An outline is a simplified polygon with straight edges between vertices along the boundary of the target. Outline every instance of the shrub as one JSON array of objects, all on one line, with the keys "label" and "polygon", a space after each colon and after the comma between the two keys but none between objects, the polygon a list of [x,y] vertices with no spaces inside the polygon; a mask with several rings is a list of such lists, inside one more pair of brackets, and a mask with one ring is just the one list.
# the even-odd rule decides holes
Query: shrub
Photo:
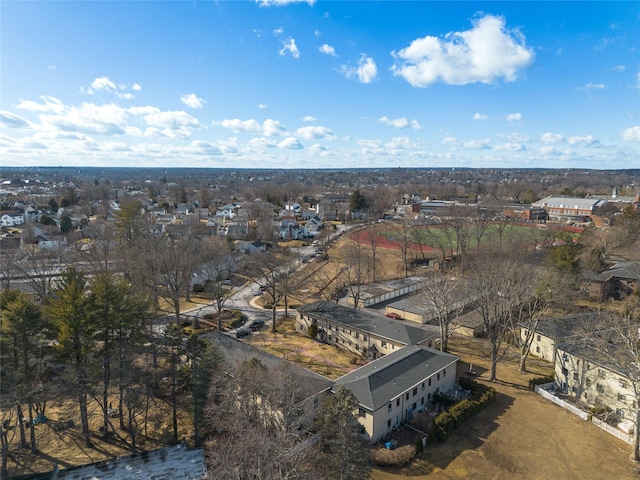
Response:
[{"label": "shrub", "polygon": [[409,462],[416,454],[417,449],[415,445],[407,445],[391,450],[384,448],[379,449],[373,452],[372,457],[374,462],[379,466],[400,466]]},{"label": "shrub", "polygon": [[553,382],[555,379],[555,377],[553,373],[552,374],[542,377],[538,377],[530,379],[528,384],[530,389],[535,390],[536,385],[540,385]]},{"label": "shrub", "polygon": [[318,330],[318,326],[316,324],[312,324],[308,326],[308,335],[313,339],[315,339],[317,335]]}]

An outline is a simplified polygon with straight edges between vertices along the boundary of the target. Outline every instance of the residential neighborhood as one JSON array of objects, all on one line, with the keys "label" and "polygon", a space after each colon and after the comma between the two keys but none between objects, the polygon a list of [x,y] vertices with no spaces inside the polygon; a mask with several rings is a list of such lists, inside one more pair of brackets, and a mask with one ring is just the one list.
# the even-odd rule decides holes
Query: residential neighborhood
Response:
[{"label": "residential neighborhood", "polygon": [[[41,473],[72,475],[33,451],[25,460],[15,452],[49,441],[43,423],[87,446],[111,441],[118,455],[73,464],[77,472],[139,467],[141,451],[160,472],[184,463],[186,479],[241,467],[223,446],[239,449],[249,431],[273,438],[269,447],[286,453],[281,469],[312,469],[313,458],[327,458],[329,424],[345,421],[345,441],[359,452],[362,469],[383,469],[389,455],[401,456],[403,465],[431,457],[448,438],[475,422],[477,411],[525,394],[511,385],[519,382],[541,411],[561,407],[590,422],[595,440],[601,431],[627,450],[635,449],[637,428],[640,346],[638,339],[638,223],[637,173],[610,193],[565,198],[546,189],[522,204],[504,179],[518,176],[518,171],[415,172],[412,177],[425,177],[424,186],[407,185],[407,171],[390,169],[381,188],[378,171],[341,172],[339,189],[333,172],[314,173],[314,189],[282,179],[280,172],[214,171],[208,179],[187,169],[170,173],[142,169],[122,180],[116,172],[87,170],[83,176],[55,168],[35,175],[21,169],[3,169],[0,253],[2,322],[2,409],[6,475],[28,474],[27,462],[36,462]],[[495,179],[494,194],[470,194],[465,178]],[[74,352],[80,363],[68,361],[73,350],[67,331],[92,347]],[[69,304],[86,320],[81,330],[68,315]],[[142,424],[163,438],[153,445]],[[74,284],[84,301],[73,304]],[[451,417],[464,407],[454,429]],[[90,375],[91,390],[78,379]],[[110,318],[126,330],[111,330]],[[300,180],[310,174],[301,170],[292,175]],[[560,201],[574,209],[559,213]],[[27,384],[38,394],[22,394]],[[456,188],[442,189],[444,179]]]}]

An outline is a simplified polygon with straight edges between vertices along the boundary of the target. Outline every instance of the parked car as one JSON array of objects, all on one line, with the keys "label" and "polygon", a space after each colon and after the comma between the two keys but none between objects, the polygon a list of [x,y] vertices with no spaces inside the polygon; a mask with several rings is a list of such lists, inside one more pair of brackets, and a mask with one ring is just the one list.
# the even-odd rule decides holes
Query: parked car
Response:
[{"label": "parked car", "polygon": [[394,312],[388,312],[384,314],[386,315],[385,316],[389,318],[396,319],[401,319],[401,317],[398,313]]},{"label": "parked car", "polygon": [[248,329],[244,328],[240,328],[238,329],[237,329],[235,334],[236,338],[242,338],[250,335],[250,331]]},{"label": "parked car", "polygon": [[258,289],[254,289],[252,292],[254,296],[259,296],[263,294],[262,290]]},{"label": "parked car", "polygon": [[256,319],[258,320],[254,320],[249,326],[249,329],[253,331],[256,331],[263,327],[265,323],[264,320],[260,319]]}]

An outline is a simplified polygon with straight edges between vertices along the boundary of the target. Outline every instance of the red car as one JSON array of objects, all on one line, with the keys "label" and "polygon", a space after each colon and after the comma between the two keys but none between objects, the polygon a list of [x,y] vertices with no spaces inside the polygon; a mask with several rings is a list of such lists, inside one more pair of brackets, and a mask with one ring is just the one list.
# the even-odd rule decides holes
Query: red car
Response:
[{"label": "red car", "polygon": [[392,312],[388,312],[384,314],[386,315],[385,316],[389,318],[396,319],[401,319],[401,317],[398,313]]}]

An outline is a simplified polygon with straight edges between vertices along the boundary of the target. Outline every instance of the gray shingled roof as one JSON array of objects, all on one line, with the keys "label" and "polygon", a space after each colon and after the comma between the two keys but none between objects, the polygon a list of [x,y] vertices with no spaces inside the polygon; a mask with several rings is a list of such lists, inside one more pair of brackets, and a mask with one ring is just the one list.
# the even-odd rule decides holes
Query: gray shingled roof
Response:
[{"label": "gray shingled roof", "polygon": [[298,311],[317,320],[325,319],[329,321],[360,330],[376,336],[407,345],[417,345],[427,340],[437,338],[438,334],[432,329],[423,328],[409,325],[404,322],[395,320],[370,313],[364,310],[350,308],[331,302],[321,301],[299,307]]},{"label": "gray shingled roof", "polygon": [[[362,367],[337,379],[335,383],[334,390],[340,385],[344,385],[352,391],[362,406],[372,411],[379,409],[395,398],[416,385],[432,374],[454,363],[458,360],[456,356],[426,347],[414,345],[404,347],[392,353],[385,355]],[[451,375],[455,375],[455,371],[451,370]]]},{"label": "gray shingled roof", "polygon": [[546,317],[540,320],[536,329],[537,332],[555,340],[559,340],[570,337],[585,334],[606,328],[603,323],[604,319],[602,312],[589,312],[587,313],[575,314],[562,317]]},{"label": "gray shingled roof", "polygon": [[633,280],[640,280],[640,264],[628,261],[621,261],[616,263],[613,267],[601,273],[590,271],[585,271],[584,275],[586,279],[605,282],[613,278],[619,278]]},{"label": "gray shingled roof", "polygon": [[179,444],[137,454],[78,467],[74,467],[52,472],[50,477],[59,480],[113,480],[138,479],[171,480],[175,479],[188,480],[201,480],[207,477],[203,448],[187,450],[186,443],[183,442]]}]

